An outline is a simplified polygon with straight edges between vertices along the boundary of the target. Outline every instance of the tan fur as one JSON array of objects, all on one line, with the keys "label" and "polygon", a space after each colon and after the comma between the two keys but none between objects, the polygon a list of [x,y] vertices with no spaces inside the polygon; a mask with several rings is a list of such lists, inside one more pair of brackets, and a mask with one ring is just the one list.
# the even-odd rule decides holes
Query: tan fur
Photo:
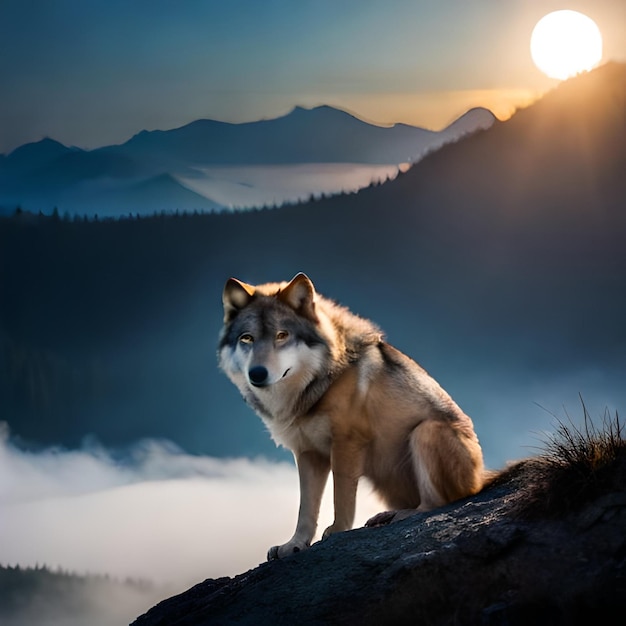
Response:
[{"label": "tan fur", "polygon": [[[351,529],[354,519],[357,484],[361,477],[366,476],[391,508],[425,511],[476,493],[482,488],[484,472],[482,454],[471,420],[439,385],[414,361],[385,342],[376,327],[316,293],[309,279],[300,273],[289,283],[274,283],[254,287],[231,279],[223,290],[226,326],[246,307],[285,305],[314,328],[327,348],[296,345],[285,347],[265,345],[259,335],[253,349],[230,346],[224,330],[219,364],[250,402],[259,402],[257,409],[275,440],[293,451],[300,476],[301,502],[297,527],[291,541],[270,550],[268,558],[278,558],[307,547],[314,536],[322,494],[329,471],[333,473],[335,520],[323,535]],[[282,352],[283,363],[292,363],[285,373],[268,371],[268,376],[278,381],[260,390],[251,385],[242,362],[252,366],[258,354],[263,354],[263,363],[274,363],[265,353]],[[310,396],[302,395],[305,384],[310,390]]]}]

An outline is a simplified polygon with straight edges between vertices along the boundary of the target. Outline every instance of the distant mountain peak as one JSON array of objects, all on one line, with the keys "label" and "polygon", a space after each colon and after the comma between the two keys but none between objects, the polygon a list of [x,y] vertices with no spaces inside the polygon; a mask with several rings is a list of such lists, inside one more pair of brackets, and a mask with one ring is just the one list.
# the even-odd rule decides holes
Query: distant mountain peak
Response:
[{"label": "distant mountain peak", "polygon": [[318,105],[311,107],[305,107],[301,105],[297,105],[284,117],[300,117],[298,116],[319,117],[323,116],[327,117],[331,116],[344,119],[347,117],[360,121],[356,116],[344,110],[328,105]]},{"label": "distant mountain peak", "polygon": [[22,145],[10,152],[8,156],[10,158],[14,158],[27,153],[37,152],[42,153],[55,151],[59,153],[68,151],[71,149],[59,142],[49,137],[45,137],[40,140],[34,142],[30,142]]},{"label": "distant mountain peak", "polygon": [[489,109],[482,107],[475,107],[470,109],[445,128],[443,132],[460,136],[467,133],[479,130],[485,130],[491,127],[497,119],[493,113]]},{"label": "distant mountain peak", "polygon": [[293,107],[293,109],[288,113],[291,114],[298,114],[305,113],[312,110],[312,108],[303,106],[304,105],[297,105]]},{"label": "distant mountain peak", "polygon": [[5,162],[10,168],[16,168],[32,170],[42,166],[68,153],[81,151],[77,148],[71,148],[49,137],[46,137],[38,141],[25,144],[15,149],[6,157]]},{"label": "distant mountain peak", "polygon": [[494,121],[496,117],[493,112],[485,107],[473,107],[465,113],[459,117],[457,121],[466,118],[483,118],[488,119]]}]

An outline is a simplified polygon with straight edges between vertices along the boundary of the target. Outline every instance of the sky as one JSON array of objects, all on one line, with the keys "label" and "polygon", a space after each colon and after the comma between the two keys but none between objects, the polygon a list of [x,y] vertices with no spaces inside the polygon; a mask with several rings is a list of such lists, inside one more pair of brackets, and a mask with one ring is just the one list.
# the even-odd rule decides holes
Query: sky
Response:
[{"label": "sky", "polygon": [[89,0],[3,0],[0,4],[0,151],[6,154],[19,145],[47,137],[86,149],[123,142],[142,129],[171,129],[204,117],[235,123],[282,116],[296,106],[327,104],[342,108],[366,120],[382,124],[401,122],[439,130],[474,106],[486,106],[504,120],[518,107],[527,105],[558,83],[544,76],[532,63],[528,44],[534,24],[549,11],[567,8],[581,11],[597,22],[604,39],[604,60],[626,60],[626,4],[621,0],[366,0],[232,0],[219,2],[214,0]]}]

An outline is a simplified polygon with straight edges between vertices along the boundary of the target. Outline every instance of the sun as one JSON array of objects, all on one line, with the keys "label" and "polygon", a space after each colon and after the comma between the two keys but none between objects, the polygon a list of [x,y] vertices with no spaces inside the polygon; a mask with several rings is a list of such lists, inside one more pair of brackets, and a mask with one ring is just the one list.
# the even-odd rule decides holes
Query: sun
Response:
[{"label": "sun", "polygon": [[599,29],[592,19],[581,13],[570,10],[560,10],[548,14],[541,18],[532,31],[530,43],[531,56],[536,66],[549,77],[564,80],[581,72],[592,70],[602,59],[602,37]]}]

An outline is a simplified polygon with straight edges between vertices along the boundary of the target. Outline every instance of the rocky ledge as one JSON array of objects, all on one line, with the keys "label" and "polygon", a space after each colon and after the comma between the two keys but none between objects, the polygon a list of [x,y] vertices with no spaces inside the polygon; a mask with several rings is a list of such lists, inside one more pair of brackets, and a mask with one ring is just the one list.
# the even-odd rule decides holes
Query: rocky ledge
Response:
[{"label": "rocky ledge", "polygon": [[409,624],[551,625],[583,623],[623,623],[623,602],[626,597],[626,454],[621,438],[609,458],[593,459],[593,449],[572,459],[562,457],[563,449],[556,449],[557,457],[527,460],[506,471],[493,485],[474,497],[382,527],[358,529],[334,535],[304,551],[279,561],[269,562],[234,578],[209,579],[181,594],[161,602],[134,622],[134,626],[330,624],[350,625]]}]

